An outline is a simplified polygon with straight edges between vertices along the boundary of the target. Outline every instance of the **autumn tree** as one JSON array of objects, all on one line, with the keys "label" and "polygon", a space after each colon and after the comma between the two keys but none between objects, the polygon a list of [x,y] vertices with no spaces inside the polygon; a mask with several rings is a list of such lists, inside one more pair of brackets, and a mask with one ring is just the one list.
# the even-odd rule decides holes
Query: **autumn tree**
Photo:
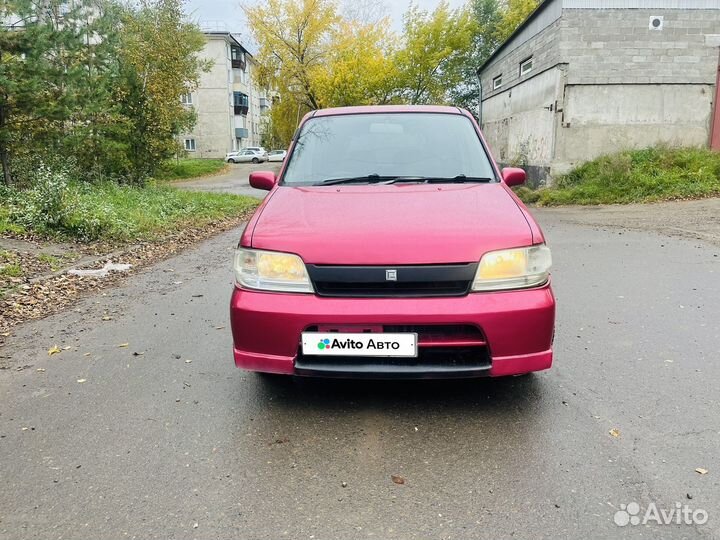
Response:
[{"label": "autumn tree", "polygon": [[392,100],[396,89],[395,84],[397,72],[391,56],[396,40],[389,28],[389,20],[385,17],[374,24],[363,23],[356,20],[340,20],[330,32],[330,49],[326,58],[325,68],[318,72],[316,80],[320,101],[329,106],[343,106],[385,104]]},{"label": "autumn tree", "polygon": [[447,1],[443,0],[431,13],[412,5],[405,15],[401,48],[394,54],[393,61],[398,72],[397,86],[402,97],[410,103],[445,103],[449,101],[451,91],[462,81],[463,67],[468,59],[472,44],[472,37],[475,33],[476,23],[470,11],[464,7],[452,11],[449,7]]},{"label": "autumn tree", "polygon": [[539,5],[539,0],[504,0],[502,6],[502,17],[498,22],[496,28],[495,37],[498,43],[501,43],[509,37],[515,30]]},{"label": "autumn tree", "polygon": [[248,19],[253,36],[259,45],[257,59],[259,64],[258,81],[263,86],[275,87],[284,95],[291,95],[292,99],[308,109],[317,109],[323,105],[318,94],[317,77],[324,71],[330,47],[330,34],[334,24],[338,21],[337,8],[332,0],[267,0],[264,4],[252,6],[244,5],[243,8]]},{"label": "autumn tree", "polygon": [[162,161],[172,156],[178,149],[176,134],[191,128],[195,120],[193,111],[184,107],[180,101],[180,95],[194,90],[198,84],[200,72],[208,67],[198,56],[204,45],[204,37],[197,27],[185,21],[181,0],[142,0],[139,9],[127,11],[123,20],[119,53],[120,81],[115,95],[120,105],[120,111],[127,125],[127,137],[129,165],[128,176],[132,182],[141,183],[156,170]]}]

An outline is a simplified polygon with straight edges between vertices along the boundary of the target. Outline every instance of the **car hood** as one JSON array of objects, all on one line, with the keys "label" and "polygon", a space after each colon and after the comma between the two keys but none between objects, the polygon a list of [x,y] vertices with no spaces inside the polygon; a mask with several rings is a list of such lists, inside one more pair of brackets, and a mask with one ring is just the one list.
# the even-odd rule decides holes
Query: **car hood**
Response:
[{"label": "car hood", "polygon": [[321,264],[364,265],[433,264],[473,262],[490,250],[531,245],[533,240],[529,224],[515,201],[501,183],[484,184],[412,184],[310,187],[279,186],[273,192],[263,208],[252,233],[252,248],[298,253],[306,263]]}]

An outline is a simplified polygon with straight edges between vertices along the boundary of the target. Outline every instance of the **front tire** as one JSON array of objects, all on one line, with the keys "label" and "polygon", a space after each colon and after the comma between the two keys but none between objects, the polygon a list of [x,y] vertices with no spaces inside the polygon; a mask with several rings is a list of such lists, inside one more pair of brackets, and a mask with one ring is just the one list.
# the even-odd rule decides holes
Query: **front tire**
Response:
[{"label": "front tire", "polygon": [[258,158],[253,158],[252,161],[253,164],[258,164],[259,162]]},{"label": "front tire", "polygon": [[232,163],[232,164],[236,163],[233,159],[229,159],[228,158],[227,163]]}]

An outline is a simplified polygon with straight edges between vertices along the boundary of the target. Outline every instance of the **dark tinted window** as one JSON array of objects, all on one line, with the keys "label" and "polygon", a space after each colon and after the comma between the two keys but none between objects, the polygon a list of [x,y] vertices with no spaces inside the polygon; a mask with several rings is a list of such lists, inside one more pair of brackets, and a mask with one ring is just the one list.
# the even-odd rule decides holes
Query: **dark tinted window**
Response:
[{"label": "dark tinted window", "polygon": [[360,114],[319,117],[308,120],[300,133],[283,179],[283,183],[314,183],[329,179],[377,174],[381,176],[405,176],[452,177],[463,174],[469,177],[495,178],[492,167],[470,120],[462,115],[426,113],[390,113],[386,114]]}]

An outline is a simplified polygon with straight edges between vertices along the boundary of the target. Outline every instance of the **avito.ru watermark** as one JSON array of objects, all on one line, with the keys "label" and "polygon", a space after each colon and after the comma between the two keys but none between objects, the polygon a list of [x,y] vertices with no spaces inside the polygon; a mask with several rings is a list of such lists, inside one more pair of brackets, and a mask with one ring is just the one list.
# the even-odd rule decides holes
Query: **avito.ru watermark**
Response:
[{"label": "avito.ru watermark", "polygon": [[704,525],[709,519],[708,513],[703,509],[694,509],[685,504],[678,502],[670,509],[660,508],[654,503],[650,503],[642,514],[640,505],[634,501],[628,504],[621,504],[620,509],[614,515],[613,520],[617,526],[658,524],[659,525]]}]

